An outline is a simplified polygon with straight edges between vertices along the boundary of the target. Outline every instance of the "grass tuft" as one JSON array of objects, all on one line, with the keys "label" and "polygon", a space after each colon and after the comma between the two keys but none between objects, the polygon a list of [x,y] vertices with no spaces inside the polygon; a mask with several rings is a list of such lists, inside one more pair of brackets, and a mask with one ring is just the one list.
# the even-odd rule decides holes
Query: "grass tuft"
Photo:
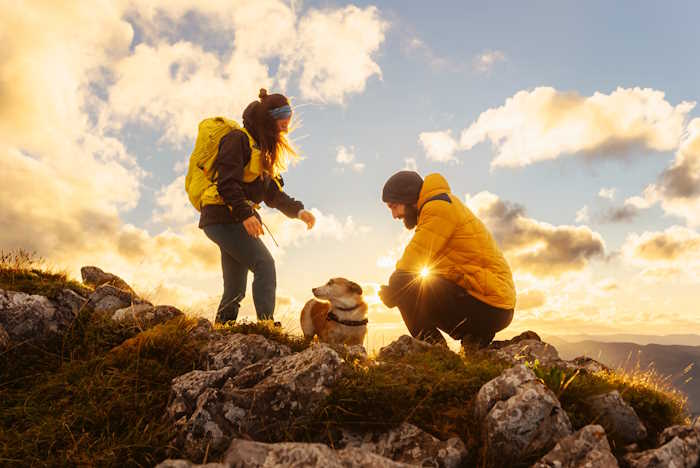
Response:
[{"label": "grass tuft", "polygon": [[254,322],[243,320],[242,321],[228,322],[225,324],[215,324],[215,330],[224,334],[233,334],[237,333],[246,334],[257,334],[276,342],[286,345],[294,352],[302,351],[309,347],[312,341],[308,340],[301,336],[292,334],[280,327],[276,327],[272,321],[260,321]]},{"label": "grass tuft", "polygon": [[74,280],[70,279],[65,271],[58,271],[46,265],[45,261],[34,253],[29,252],[22,249],[7,252],[0,250],[0,289],[8,290],[41,295],[51,298],[55,298],[59,292],[65,289],[70,289],[82,295],[89,293],[91,289]]}]

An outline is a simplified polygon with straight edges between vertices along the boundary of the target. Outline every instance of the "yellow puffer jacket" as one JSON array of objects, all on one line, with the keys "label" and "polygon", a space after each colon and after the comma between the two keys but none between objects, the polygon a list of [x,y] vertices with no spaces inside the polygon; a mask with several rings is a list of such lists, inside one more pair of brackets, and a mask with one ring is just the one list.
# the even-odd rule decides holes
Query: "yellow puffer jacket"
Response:
[{"label": "yellow puffer jacket", "polygon": [[[397,270],[420,272],[426,265],[431,272],[454,282],[462,287],[476,298],[495,307],[506,309],[514,309],[516,294],[511,269],[493,238],[482,222],[455,196],[451,192],[446,180],[439,173],[426,176],[419,196],[418,205],[419,215],[415,233],[396,266]],[[428,201],[435,196],[441,196],[444,200],[439,199]]]}]

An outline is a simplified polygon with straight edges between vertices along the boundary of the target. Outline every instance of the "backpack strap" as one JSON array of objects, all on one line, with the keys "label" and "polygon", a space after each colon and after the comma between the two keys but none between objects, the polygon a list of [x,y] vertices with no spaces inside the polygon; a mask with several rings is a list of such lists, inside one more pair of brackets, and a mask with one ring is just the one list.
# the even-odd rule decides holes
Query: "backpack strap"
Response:
[{"label": "backpack strap", "polygon": [[451,204],[453,202],[452,201],[447,193],[441,193],[432,197],[425,201],[421,207],[421,210],[419,210],[419,214],[426,205],[426,204],[432,201],[445,201]]}]

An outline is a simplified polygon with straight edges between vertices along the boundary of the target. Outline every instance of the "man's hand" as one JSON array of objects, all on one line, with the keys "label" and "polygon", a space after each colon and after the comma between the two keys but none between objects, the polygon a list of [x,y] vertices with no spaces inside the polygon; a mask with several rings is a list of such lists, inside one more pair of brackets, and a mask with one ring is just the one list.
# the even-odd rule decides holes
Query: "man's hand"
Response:
[{"label": "man's hand", "polygon": [[395,307],[397,303],[394,303],[394,296],[390,288],[386,285],[382,285],[378,293],[379,298],[383,302],[386,307],[391,308]]},{"label": "man's hand", "polygon": [[256,216],[252,215],[243,221],[243,225],[249,235],[257,239],[259,236],[264,234],[263,228],[260,222]]},{"label": "man's hand", "polygon": [[313,214],[309,211],[305,210],[301,210],[298,215],[299,219],[306,223],[307,227],[307,229],[312,229],[315,224],[315,218]]}]

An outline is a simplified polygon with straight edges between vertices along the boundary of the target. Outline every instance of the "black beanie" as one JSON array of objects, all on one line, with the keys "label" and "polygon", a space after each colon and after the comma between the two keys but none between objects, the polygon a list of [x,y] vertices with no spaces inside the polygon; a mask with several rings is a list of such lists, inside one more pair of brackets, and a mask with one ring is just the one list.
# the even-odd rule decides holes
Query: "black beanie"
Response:
[{"label": "black beanie", "polygon": [[423,180],[419,174],[413,171],[399,171],[390,177],[384,185],[382,195],[382,201],[386,203],[392,202],[394,203],[411,204],[417,203],[421,189],[423,184]]}]

